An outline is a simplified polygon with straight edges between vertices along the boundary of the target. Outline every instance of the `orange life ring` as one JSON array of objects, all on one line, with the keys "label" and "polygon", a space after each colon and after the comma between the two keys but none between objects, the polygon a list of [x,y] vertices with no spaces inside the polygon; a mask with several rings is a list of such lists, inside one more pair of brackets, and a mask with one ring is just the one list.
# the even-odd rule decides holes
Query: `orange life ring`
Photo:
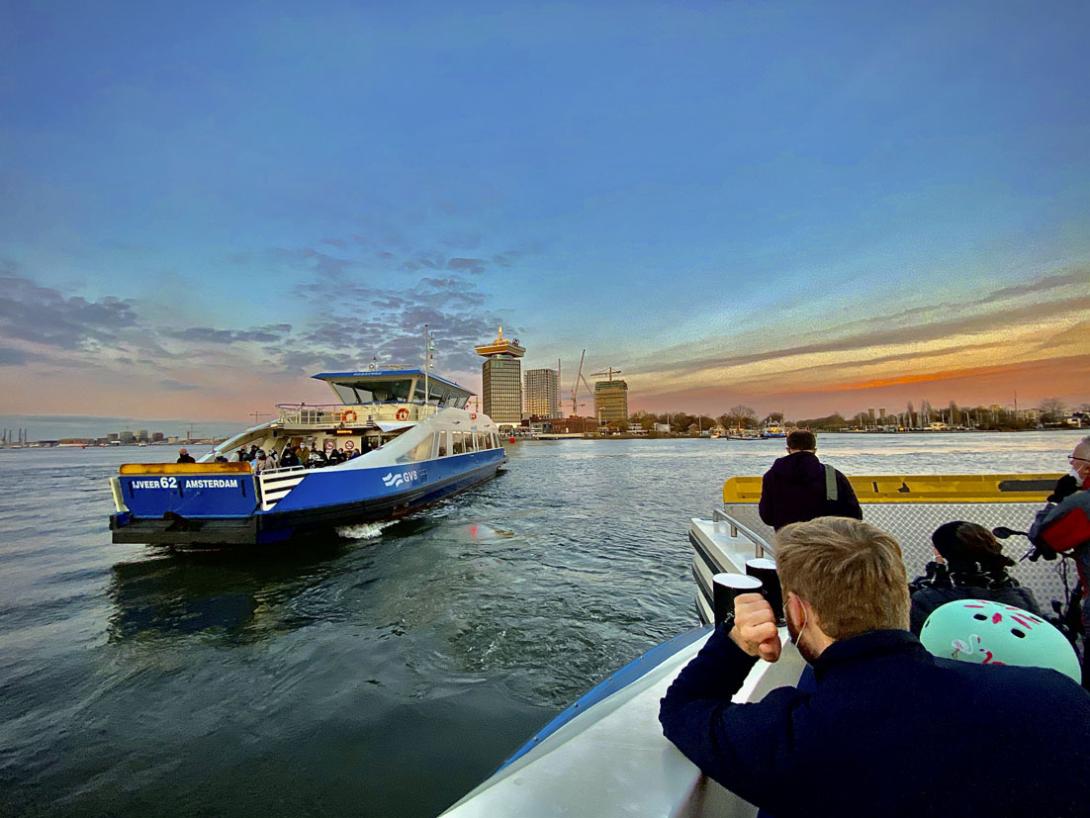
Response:
[{"label": "orange life ring", "polygon": [[409,412],[407,408],[403,407],[397,410],[396,415],[396,419],[402,421],[407,420],[409,416]]},{"label": "orange life ring", "polygon": [[477,414],[474,412],[470,414],[470,419],[472,420],[476,420],[477,418]]},{"label": "orange life ring", "polygon": [[344,423],[355,423],[358,417],[356,411],[349,409],[343,412],[341,416],[341,421]]}]

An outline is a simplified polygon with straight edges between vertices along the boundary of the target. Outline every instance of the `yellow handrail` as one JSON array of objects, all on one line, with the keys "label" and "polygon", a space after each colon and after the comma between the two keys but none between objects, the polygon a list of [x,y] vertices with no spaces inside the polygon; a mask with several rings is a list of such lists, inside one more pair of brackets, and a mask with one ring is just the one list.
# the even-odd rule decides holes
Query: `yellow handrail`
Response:
[{"label": "yellow handrail", "polygon": [[141,464],[124,464],[120,466],[119,473],[125,475],[193,474],[226,473],[251,473],[251,468],[249,462],[240,462],[214,463],[163,463]]},{"label": "yellow handrail", "polygon": [[[1023,474],[930,475],[856,475],[848,478],[861,503],[1044,503],[1061,474],[1057,473],[1029,473]],[[761,496],[762,480],[760,476],[730,477],[723,485],[723,503],[758,503]]]}]

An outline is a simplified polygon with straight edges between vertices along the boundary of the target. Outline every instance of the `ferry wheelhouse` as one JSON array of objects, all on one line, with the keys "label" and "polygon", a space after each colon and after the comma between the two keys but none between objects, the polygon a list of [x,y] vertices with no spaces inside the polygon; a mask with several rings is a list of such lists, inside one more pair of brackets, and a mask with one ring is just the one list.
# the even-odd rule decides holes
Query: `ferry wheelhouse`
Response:
[{"label": "ferry wheelhouse", "polygon": [[[197,545],[266,544],[344,525],[398,518],[488,480],[508,462],[498,430],[491,418],[466,409],[473,393],[452,381],[419,369],[377,369],[322,373],[312,376],[329,384],[339,402],[325,405],[280,404],[276,419],[250,428],[215,447],[197,463],[123,465],[110,483],[117,511],[109,520],[114,542]],[[309,462],[260,468],[238,457],[256,447],[281,464],[287,451],[303,451]]]}]

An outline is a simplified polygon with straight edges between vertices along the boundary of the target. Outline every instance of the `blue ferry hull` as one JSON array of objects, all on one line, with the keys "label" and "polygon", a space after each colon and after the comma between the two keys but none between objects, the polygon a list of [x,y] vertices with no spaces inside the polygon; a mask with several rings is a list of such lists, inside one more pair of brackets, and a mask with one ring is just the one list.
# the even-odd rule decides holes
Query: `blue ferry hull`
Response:
[{"label": "blue ferry hull", "polygon": [[205,546],[274,544],[346,525],[397,519],[491,479],[507,460],[502,448],[399,466],[349,469],[333,468],[312,470],[271,508],[263,511],[253,475],[243,474],[210,479],[197,476],[169,478],[137,476],[118,478],[122,495],[129,510],[110,516],[113,542]]}]

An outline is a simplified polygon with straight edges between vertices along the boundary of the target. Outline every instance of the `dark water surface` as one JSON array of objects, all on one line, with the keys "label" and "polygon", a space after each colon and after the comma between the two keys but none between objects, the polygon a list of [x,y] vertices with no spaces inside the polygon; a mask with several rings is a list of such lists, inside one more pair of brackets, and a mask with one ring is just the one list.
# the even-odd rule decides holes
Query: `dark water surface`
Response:
[{"label": "dark water surface", "polygon": [[[508,473],[431,511],[386,527],[359,527],[344,539],[245,553],[177,554],[145,546],[111,545],[106,521],[112,505],[106,481],[120,462],[174,459],[168,447],[0,451],[0,815],[433,815],[460,797],[570,700],[646,648],[695,624],[686,532],[689,516],[708,516],[727,475],[761,473],[783,450],[783,442],[678,440],[522,443],[511,446]],[[821,451],[834,465],[854,473],[973,473],[999,471],[1063,471],[1077,432],[892,436],[825,436]]]}]

